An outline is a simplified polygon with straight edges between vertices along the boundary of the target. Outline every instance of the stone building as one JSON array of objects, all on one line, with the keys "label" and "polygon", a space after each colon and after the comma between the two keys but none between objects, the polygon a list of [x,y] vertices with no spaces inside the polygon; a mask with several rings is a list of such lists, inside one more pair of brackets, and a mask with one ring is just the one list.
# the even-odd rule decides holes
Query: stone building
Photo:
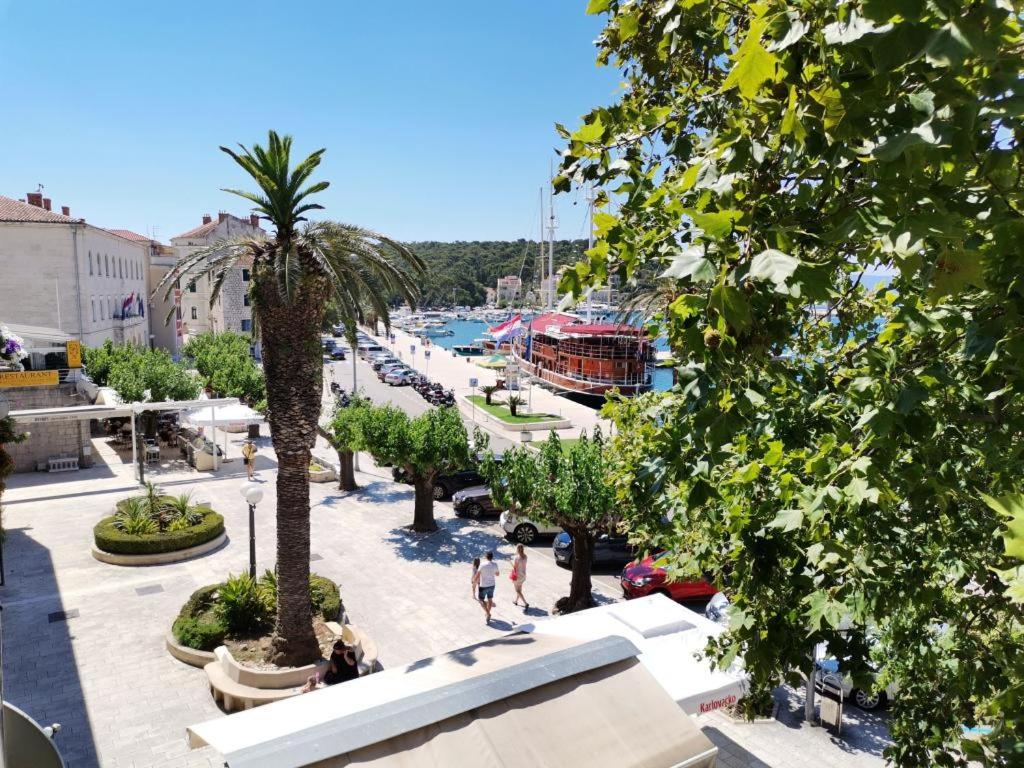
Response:
[{"label": "stone building", "polygon": [[496,286],[495,299],[498,306],[511,305],[521,298],[522,290],[522,280],[517,276],[512,275],[498,278]]},{"label": "stone building", "polygon": [[149,343],[149,325],[144,298],[147,293],[149,252],[146,245],[72,217],[69,207],[62,207],[60,214],[52,210],[51,200],[36,191],[20,201],[0,195],[0,305],[0,319],[6,322],[51,328],[67,333],[87,346],[98,346],[106,339],[143,345]]},{"label": "stone building", "polygon": [[[227,330],[245,333],[252,333],[252,312],[249,302],[248,290],[250,277],[250,264],[242,264],[231,270],[223,284],[217,301],[211,306],[210,299],[213,280],[207,275],[181,285],[181,298],[182,330],[184,338],[210,331],[215,333]],[[245,220],[221,211],[216,221],[209,215],[204,215],[200,226],[171,238],[176,259],[181,259],[220,240],[237,236],[261,232],[258,216],[252,215]]]}]

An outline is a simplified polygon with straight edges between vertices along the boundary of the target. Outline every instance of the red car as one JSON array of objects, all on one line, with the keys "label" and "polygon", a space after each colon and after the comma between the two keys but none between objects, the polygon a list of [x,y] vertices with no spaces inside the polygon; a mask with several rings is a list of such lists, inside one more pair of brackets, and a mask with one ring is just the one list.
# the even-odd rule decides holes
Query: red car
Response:
[{"label": "red car", "polygon": [[620,580],[625,598],[632,599],[658,593],[664,594],[677,601],[689,600],[713,596],[719,590],[705,580],[695,581],[669,581],[665,567],[668,553],[662,552],[647,557],[639,562],[635,561],[629,564],[623,569]]}]

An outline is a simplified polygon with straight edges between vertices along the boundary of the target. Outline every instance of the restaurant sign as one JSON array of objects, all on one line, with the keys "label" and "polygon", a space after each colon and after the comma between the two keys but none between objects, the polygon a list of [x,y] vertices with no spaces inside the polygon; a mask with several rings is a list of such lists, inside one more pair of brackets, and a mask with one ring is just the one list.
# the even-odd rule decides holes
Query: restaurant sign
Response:
[{"label": "restaurant sign", "polygon": [[10,371],[0,372],[0,388],[55,386],[59,384],[58,370],[43,370],[41,371]]},{"label": "restaurant sign", "polygon": [[76,340],[68,340],[66,343],[66,349],[67,367],[73,369],[82,367],[81,346],[80,342]]}]

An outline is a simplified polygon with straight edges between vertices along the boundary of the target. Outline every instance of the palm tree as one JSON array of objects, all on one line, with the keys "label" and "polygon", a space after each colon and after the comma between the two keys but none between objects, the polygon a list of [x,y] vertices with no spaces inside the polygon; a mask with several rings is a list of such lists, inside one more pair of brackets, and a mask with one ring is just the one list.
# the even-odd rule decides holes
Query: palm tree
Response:
[{"label": "palm tree", "polygon": [[492,396],[501,388],[495,384],[491,385],[485,385],[481,387],[481,391],[485,397],[485,401],[487,405],[492,405]]},{"label": "palm tree", "polygon": [[168,294],[179,280],[211,276],[213,303],[233,266],[251,265],[250,298],[256,324],[263,340],[269,426],[278,462],[277,491],[277,565],[279,597],[270,660],[279,665],[302,665],[320,656],[313,629],[309,590],[310,523],[308,467],[316,436],[321,404],[322,371],[319,335],[328,301],[334,298],[344,316],[363,319],[365,305],[382,317],[388,317],[387,299],[396,293],[412,304],[417,296],[416,277],[424,271],[424,263],[406,247],[384,235],[351,225],[328,221],[309,222],[303,214],[324,208],[310,199],[330,185],[326,180],[307,184],[326,150],[317,150],[293,167],[291,163],[291,137],[269,132],[267,146],[240,147],[240,152],[221,147],[255,182],[259,191],[223,190],[250,200],[272,231],[225,240],[185,257],[161,281]]}]

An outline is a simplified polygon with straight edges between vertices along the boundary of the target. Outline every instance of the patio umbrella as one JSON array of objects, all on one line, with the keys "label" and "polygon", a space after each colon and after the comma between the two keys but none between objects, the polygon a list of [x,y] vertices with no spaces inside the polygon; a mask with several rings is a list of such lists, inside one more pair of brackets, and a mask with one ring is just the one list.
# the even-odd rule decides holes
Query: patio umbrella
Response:
[{"label": "patio umbrella", "polygon": [[[247,406],[240,404],[236,404],[196,408],[185,413],[183,418],[196,427],[209,427],[214,430],[220,426],[224,434],[224,456],[227,457],[227,430],[223,428],[230,425],[241,425],[264,422],[264,417],[260,414]],[[211,442],[216,442],[216,434],[211,434]]]},{"label": "patio umbrella", "polygon": [[501,369],[506,367],[508,363],[507,358],[503,355],[495,354],[483,360],[476,362],[479,366],[490,369]]}]

